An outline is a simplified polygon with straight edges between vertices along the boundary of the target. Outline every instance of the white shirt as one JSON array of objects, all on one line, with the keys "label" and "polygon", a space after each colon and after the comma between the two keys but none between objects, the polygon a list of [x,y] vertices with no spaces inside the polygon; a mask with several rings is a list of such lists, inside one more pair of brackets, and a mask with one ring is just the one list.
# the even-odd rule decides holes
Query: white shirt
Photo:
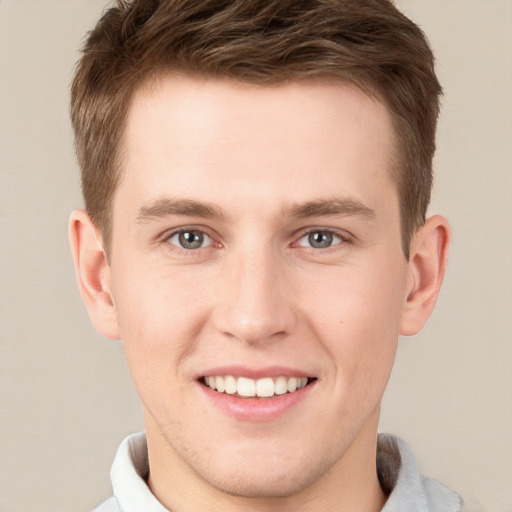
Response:
[{"label": "white shirt", "polygon": [[[435,480],[424,477],[420,474],[417,462],[412,452],[405,442],[397,437],[385,434],[378,434],[377,469],[381,486],[390,496],[381,512],[461,512],[462,500],[457,493],[448,489]],[[128,436],[120,445],[111,470],[113,496],[92,512],[170,512],[156,498],[151,492],[146,482],[146,478],[149,473],[146,438],[143,433]]]}]

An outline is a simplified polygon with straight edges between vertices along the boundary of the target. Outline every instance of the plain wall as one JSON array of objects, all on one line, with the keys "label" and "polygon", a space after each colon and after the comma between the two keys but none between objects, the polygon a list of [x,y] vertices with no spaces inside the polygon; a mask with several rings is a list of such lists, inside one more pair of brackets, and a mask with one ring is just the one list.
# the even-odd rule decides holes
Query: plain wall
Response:
[{"label": "plain wall", "polygon": [[[126,369],[120,344],[100,338],[91,326],[77,290],[67,242],[67,219],[72,208],[82,205],[68,117],[68,89],[81,40],[103,10],[104,0],[0,0],[0,362],[1,366],[0,475],[0,512],[86,512],[110,494],[109,468],[119,442],[126,434],[142,429],[142,413]],[[398,5],[427,32],[438,58],[438,73],[445,88],[436,162],[437,181],[431,212],[446,214],[453,226],[453,244],[446,281],[434,315],[421,335],[401,341],[394,371],[384,399],[381,429],[404,437],[416,452],[422,471],[460,492],[470,502],[489,512],[512,512],[512,29],[512,0],[399,0]]]}]

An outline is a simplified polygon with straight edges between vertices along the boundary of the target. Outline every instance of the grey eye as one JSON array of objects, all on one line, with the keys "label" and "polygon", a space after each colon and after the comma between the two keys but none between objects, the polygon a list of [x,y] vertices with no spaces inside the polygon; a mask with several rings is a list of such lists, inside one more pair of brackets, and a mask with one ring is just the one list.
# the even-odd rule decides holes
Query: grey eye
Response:
[{"label": "grey eye", "polygon": [[317,231],[312,231],[306,234],[299,239],[298,245],[318,249],[325,249],[342,242],[341,237],[330,231],[323,231],[319,230]]},{"label": "grey eye", "polygon": [[313,232],[308,235],[308,241],[312,248],[326,248],[331,246],[333,241],[333,237],[332,233],[320,232]]},{"label": "grey eye", "polygon": [[192,250],[202,248],[211,245],[212,241],[210,237],[201,231],[197,230],[185,230],[175,233],[170,236],[168,241],[172,244],[187,250]]}]

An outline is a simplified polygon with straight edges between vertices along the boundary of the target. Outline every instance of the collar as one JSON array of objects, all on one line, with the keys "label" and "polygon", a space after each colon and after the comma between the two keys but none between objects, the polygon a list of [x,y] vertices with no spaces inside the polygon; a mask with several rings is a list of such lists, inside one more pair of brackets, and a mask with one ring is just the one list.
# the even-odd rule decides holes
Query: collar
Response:
[{"label": "collar", "polygon": [[400,438],[387,434],[379,434],[377,449],[377,469],[380,485],[389,496],[387,501],[381,512],[437,512],[460,512],[462,504],[462,499],[457,493],[448,489],[436,480],[424,477],[420,473],[417,461],[409,446]]}]

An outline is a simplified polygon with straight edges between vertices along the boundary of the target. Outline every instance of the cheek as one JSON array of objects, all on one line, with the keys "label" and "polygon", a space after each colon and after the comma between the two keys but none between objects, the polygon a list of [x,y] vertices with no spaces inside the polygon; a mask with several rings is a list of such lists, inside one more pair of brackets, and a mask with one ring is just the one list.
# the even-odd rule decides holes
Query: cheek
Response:
[{"label": "cheek", "polygon": [[145,345],[145,349],[156,349],[160,346],[178,345],[185,334],[189,338],[197,335],[198,319],[203,313],[204,285],[205,280],[196,279],[179,269],[145,262],[140,265],[126,265],[117,269],[117,274],[113,273],[115,304],[120,328],[123,338],[128,338]]},{"label": "cheek", "polygon": [[202,323],[202,319],[206,316],[205,309],[200,303],[196,287],[190,286],[174,276],[160,274],[158,278],[153,280],[147,271],[141,277],[135,276],[131,279],[117,280],[118,286],[115,290],[117,318],[126,359],[133,379],[144,403],[150,401],[154,402],[167,394],[156,391],[160,389],[174,390],[183,385],[183,364],[194,349]]},{"label": "cheek", "polygon": [[372,267],[343,269],[323,280],[324,287],[315,286],[312,281],[310,289],[316,290],[304,310],[304,314],[322,342],[329,357],[336,366],[336,372],[345,386],[356,387],[355,383],[367,382],[363,387],[374,386],[383,390],[391,370],[398,341],[406,274],[402,265],[384,269],[376,265]]}]

